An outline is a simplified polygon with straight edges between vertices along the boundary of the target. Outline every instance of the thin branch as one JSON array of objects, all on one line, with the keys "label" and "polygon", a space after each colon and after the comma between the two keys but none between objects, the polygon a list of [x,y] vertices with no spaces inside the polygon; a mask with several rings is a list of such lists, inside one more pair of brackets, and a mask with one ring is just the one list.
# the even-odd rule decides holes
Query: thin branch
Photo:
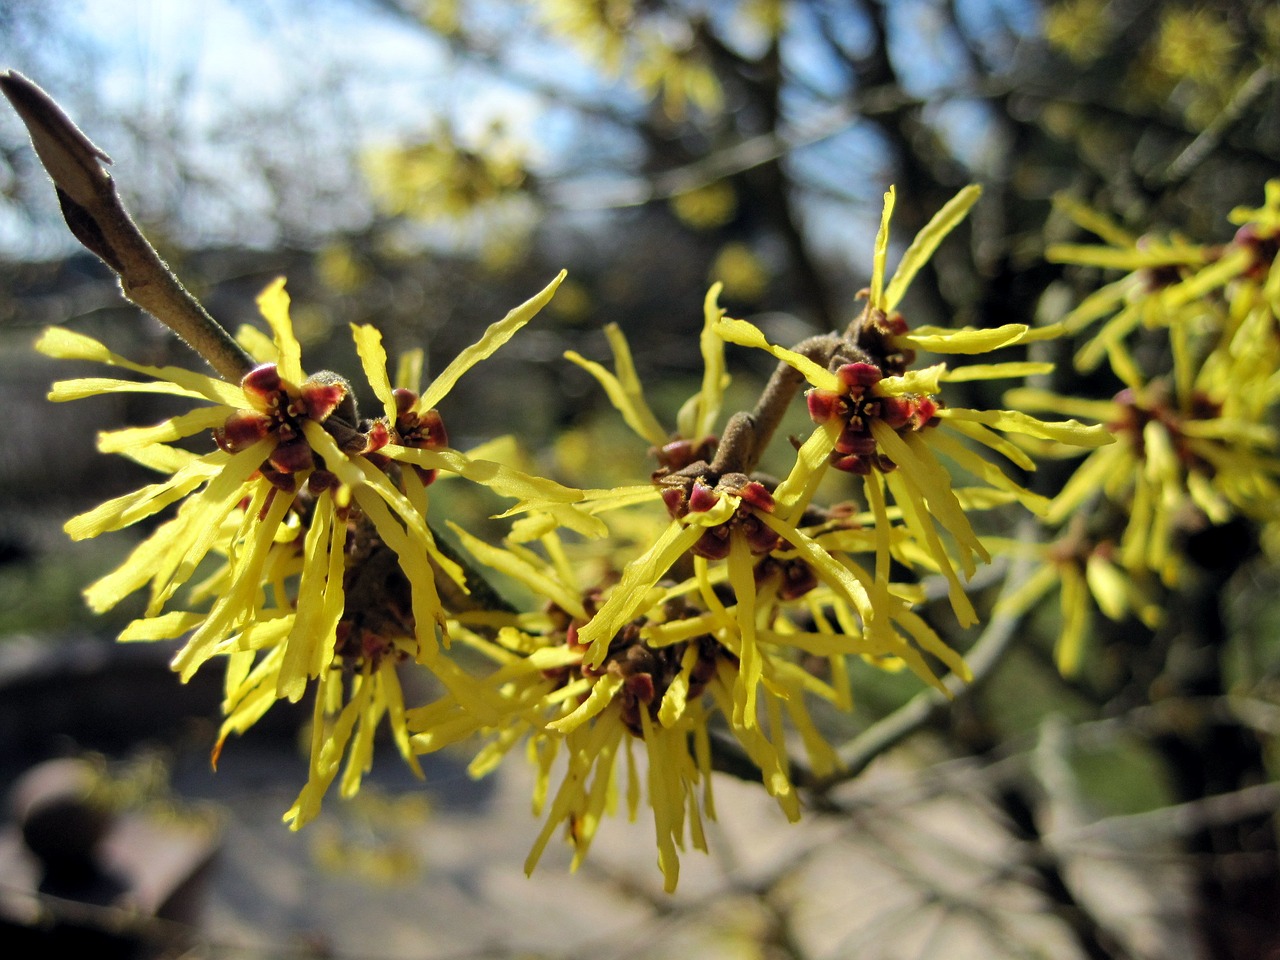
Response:
[{"label": "thin branch", "polygon": [[1213,795],[1140,813],[1111,816],[1085,824],[1052,831],[1045,838],[1060,846],[1067,844],[1076,845],[1102,841],[1140,837],[1149,843],[1153,838],[1186,837],[1211,827],[1223,826],[1274,814],[1280,809],[1280,783],[1261,783],[1226,793]]},{"label": "thin branch", "polygon": [[1247,109],[1255,103],[1277,79],[1277,71],[1265,63],[1253,72],[1238,89],[1232,99],[1196,137],[1167,167],[1160,176],[1153,175],[1147,179],[1150,186],[1168,188],[1184,182],[1213,152],[1233,126],[1240,121]]},{"label": "thin branch", "polygon": [[[750,415],[755,431],[754,445],[741,469],[748,474],[754,471],[795,396],[797,390],[804,381],[803,375],[789,364],[780,361],[763,390]],[[792,347],[793,352],[802,355],[825,368],[843,343],[838,335],[831,333],[809,337]]]},{"label": "thin branch", "polygon": [[872,86],[852,93],[850,101],[831,106],[821,117],[810,121],[802,128],[783,127],[738,141],[687,164],[647,175],[613,180],[597,184],[570,179],[549,183],[542,198],[551,206],[566,210],[600,210],[633,207],[664,200],[779,160],[805,148],[815,146],[844,133],[862,121],[953,99],[991,99],[1008,94],[1008,84],[990,83],[934,93],[928,99],[905,93],[895,82]]},{"label": "thin branch", "polygon": [[237,382],[255,365],[253,360],[189,293],[138,229],[119,197],[113,180],[103,167],[111,158],[89,140],[52,98],[31,80],[14,71],[0,72],[0,88],[26,125],[36,154],[53,181],[64,217],[74,237],[117,273],[124,296],[171,329],[228,381]]}]

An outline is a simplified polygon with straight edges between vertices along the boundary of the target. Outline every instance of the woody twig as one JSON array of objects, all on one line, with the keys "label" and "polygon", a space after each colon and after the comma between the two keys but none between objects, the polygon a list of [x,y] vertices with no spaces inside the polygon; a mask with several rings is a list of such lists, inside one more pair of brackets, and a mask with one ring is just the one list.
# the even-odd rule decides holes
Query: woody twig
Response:
[{"label": "woody twig", "polygon": [[103,166],[112,160],[75,125],[54,99],[28,78],[14,71],[0,72],[0,88],[26,125],[36,153],[55,186],[62,213],[73,235],[117,274],[124,297],[169,327],[228,381],[238,382],[254,365],[253,360],[213,318],[177,278],[140,231],[120,199],[115,183]]}]

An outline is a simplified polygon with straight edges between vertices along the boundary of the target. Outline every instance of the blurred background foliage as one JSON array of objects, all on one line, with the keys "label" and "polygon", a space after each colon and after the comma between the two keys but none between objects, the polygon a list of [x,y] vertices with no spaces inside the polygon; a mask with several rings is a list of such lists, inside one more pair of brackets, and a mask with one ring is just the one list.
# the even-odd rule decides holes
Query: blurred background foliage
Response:
[{"label": "blurred background foliage", "polygon": [[[253,296],[275,275],[286,275],[309,368],[352,366],[347,323],[376,322],[393,353],[421,344],[434,370],[563,266],[570,275],[544,316],[450,394],[443,413],[459,448],[512,433],[543,469],[583,486],[635,482],[640,450],[585,373],[561,359],[566,349],[605,360],[604,322],[622,326],[660,420],[669,423],[701,373],[696,340],[707,286],[723,282],[722,305],[784,343],[846,325],[866,278],[884,189],[896,184],[895,237],[909,237],[966,182],[982,183],[984,199],[935,257],[903,306],[913,326],[1055,321],[1099,279],[1099,271],[1046,263],[1045,244],[1080,237],[1050,199],[1065,190],[1137,233],[1177,233],[1203,243],[1229,239],[1228,210],[1260,203],[1264,182],[1280,171],[1280,8],[1267,0],[1059,0],[534,0],[223,0],[202,4],[0,0],[0,61],[48,89],[115,162],[112,172],[130,207],[179,275],[228,328],[254,320]],[[1057,611],[1038,609],[992,682],[912,741],[926,760],[964,759],[1002,771],[991,789],[1007,830],[1032,849],[1029,883],[1046,894],[1082,957],[1193,955],[1145,951],[1077,887],[1067,863],[1043,839],[1049,812],[1176,816],[1177,863],[1197,893],[1183,910],[1203,957],[1277,956],[1280,881],[1271,801],[1211,815],[1194,804],[1275,782],[1280,711],[1280,573],[1256,553],[1249,528],[1207,531],[1197,580],[1162,629],[1098,620],[1081,677],[1064,682],[1050,658]],[[165,409],[147,396],[59,408],[42,401],[49,380],[77,374],[33,356],[29,344],[47,323],[70,324],[151,363],[187,362],[182,345],[121,301],[106,268],[75,247],[15,115],[0,114],[0,586],[0,633],[110,632],[80,608],[77,590],[129,547],[123,535],[70,551],[59,526],[69,514],[139,482],[128,466],[92,452],[97,428],[158,417]],[[914,695],[914,680],[860,670],[861,699],[848,738]],[[747,407],[769,369],[745,351],[731,351],[734,400]],[[1080,377],[1064,362],[1054,388],[1106,398],[1117,388],[1102,375]],[[449,509],[482,520],[492,505],[450,500]],[[1046,734],[1051,717],[1069,723],[1066,747]],[[1061,478],[1048,466],[1037,481],[1047,493]]]}]

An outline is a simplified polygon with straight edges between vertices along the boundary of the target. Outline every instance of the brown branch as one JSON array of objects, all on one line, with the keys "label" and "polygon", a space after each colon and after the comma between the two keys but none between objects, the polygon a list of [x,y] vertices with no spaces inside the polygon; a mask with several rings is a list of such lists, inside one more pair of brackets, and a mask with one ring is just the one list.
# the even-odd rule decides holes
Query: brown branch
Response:
[{"label": "brown branch", "polygon": [[31,80],[14,71],[0,72],[0,88],[25,124],[37,155],[54,184],[64,217],[74,237],[116,272],[124,296],[171,329],[224,378],[237,383],[254,365],[253,360],[189,293],[138,229],[119,197],[113,180],[103,167],[111,158],[89,140],[53,99]]},{"label": "brown branch", "polygon": [[[787,363],[780,361],[765,386],[752,411],[735,413],[727,423],[710,470],[717,476],[732,473],[751,474],[755,469],[800,386],[804,379],[802,374]],[[843,342],[836,334],[824,334],[808,338],[795,345],[792,350],[825,367]]]}]

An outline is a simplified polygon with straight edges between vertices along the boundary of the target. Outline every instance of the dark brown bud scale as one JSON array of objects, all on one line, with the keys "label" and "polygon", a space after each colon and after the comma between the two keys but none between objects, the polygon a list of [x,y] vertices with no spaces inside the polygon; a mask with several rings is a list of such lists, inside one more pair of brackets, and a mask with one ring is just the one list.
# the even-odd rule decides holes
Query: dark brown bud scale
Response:
[{"label": "dark brown bud scale", "polygon": [[267,436],[270,430],[271,420],[266,416],[251,410],[240,410],[232,413],[224,422],[223,426],[214,432],[215,440],[220,448],[230,453],[240,452]]},{"label": "dark brown bud scale", "polygon": [[275,363],[265,363],[256,367],[244,376],[241,382],[241,388],[250,399],[260,398],[265,402],[274,402],[281,389],[282,382]]},{"label": "dark brown bud scale", "polygon": [[347,388],[340,382],[319,382],[309,379],[301,386],[301,409],[294,416],[303,416],[322,424],[339,406],[347,395]]}]

